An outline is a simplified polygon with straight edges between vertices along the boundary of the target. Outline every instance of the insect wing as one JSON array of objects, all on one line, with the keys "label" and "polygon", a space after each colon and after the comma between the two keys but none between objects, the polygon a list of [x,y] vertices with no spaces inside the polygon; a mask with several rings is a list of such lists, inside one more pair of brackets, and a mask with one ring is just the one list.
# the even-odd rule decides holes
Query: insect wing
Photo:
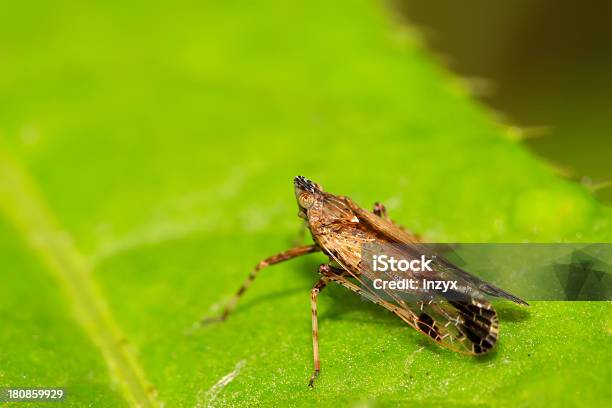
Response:
[{"label": "insect wing", "polygon": [[[378,257],[383,256],[390,258],[410,260],[422,260],[423,253],[421,245],[407,244],[392,244],[370,243],[363,246],[360,273],[363,284],[376,289],[375,281],[379,281],[377,293],[380,298],[397,306],[414,316],[413,327],[449,349],[467,354],[480,354],[488,351],[496,344],[499,327],[497,314],[489,302],[481,297],[482,293],[469,281],[457,279],[455,289],[449,289],[451,278],[456,277],[453,267],[445,262],[432,262],[431,270],[398,272],[385,267],[382,271],[373,265],[371,252],[374,251]],[[403,281],[405,286],[397,289],[381,286],[382,281],[399,283]],[[432,283],[446,282],[445,290],[435,285],[431,288],[423,284],[424,280]],[[407,281],[414,283],[414,287],[409,287]]]}]

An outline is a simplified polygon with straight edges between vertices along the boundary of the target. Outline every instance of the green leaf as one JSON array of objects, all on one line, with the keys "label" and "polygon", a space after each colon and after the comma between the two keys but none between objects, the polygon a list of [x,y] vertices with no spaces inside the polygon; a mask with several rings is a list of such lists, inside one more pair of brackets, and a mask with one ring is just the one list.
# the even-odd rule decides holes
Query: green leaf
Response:
[{"label": "green leaf", "polygon": [[314,390],[306,386],[312,368],[309,293],[323,257],[315,255],[263,271],[227,323],[191,330],[201,317],[218,311],[259,259],[288,248],[299,227],[291,177],[301,173],[323,184],[329,191],[350,196],[367,209],[375,200],[385,202],[393,218],[431,240],[443,242],[610,242],[610,209],[599,205],[581,186],[560,179],[521,146],[476,103],[455,79],[434,65],[411,33],[394,24],[392,13],[376,2],[183,2],[172,4],[105,2],[82,4],[55,2],[5,4],[0,19],[0,101],[0,249],[3,265],[0,293],[0,386],[66,386],[68,406],[160,406],[343,405],[353,403],[474,406],[559,405],[600,406],[610,403],[611,308],[609,302],[536,302],[529,310],[501,303],[501,340],[496,353],[478,360],[438,349],[392,316],[335,286],[320,295],[320,341],[323,370]]}]

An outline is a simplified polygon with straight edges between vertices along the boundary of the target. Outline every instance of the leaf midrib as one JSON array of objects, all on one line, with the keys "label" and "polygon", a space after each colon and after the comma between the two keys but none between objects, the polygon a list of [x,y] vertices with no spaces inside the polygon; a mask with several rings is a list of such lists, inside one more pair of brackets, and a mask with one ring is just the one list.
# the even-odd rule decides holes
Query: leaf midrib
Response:
[{"label": "leaf midrib", "polygon": [[60,284],[73,311],[74,317],[90,339],[99,349],[109,370],[110,376],[119,383],[126,399],[132,406],[147,407],[158,407],[162,405],[156,398],[154,389],[133,352],[127,347],[125,337],[108,308],[100,291],[92,278],[91,269],[84,256],[76,249],[70,236],[55,218],[27,171],[12,158],[5,147],[0,143],[0,209],[14,226],[30,249],[40,258],[47,272]]}]

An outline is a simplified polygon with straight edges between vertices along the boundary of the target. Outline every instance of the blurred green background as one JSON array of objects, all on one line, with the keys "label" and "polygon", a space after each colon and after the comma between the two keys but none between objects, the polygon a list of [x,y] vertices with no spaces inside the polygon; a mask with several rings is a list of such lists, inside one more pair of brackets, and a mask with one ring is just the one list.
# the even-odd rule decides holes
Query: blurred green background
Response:
[{"label": "blurred green background", "polygon": [[612,313],[609,302],[536,302],[527,310],[497,301],[501,319],[501,340],[494,354],[476,360],[440,349],[383,311],[333,285],[320,296],[320,336],[323,371],[315,389],[306,386],[311,370],[310,289],[317,279],[316,268],[326,258],[316,255],[272,268],[257,279],[230,320],[221,325],[197,328],[201,316],[215,315],[258,260],[289,247],[299,229],[291,179],[299,173],[314,179],[331,192],[348,195],[368,209],[375,200],[384,202],[393,218],[434,242],[610,242],[611,209],[580,184],[560,177],[516,137],[516,129],[502,124],[475,97],[463,79],[441,66],[394,5],[374,1],[222,2],[84,2],[58,1],[4,3],[0,24],[0,387],[66,386],[68,406],[334,406],[343,405],[394,406],[405,404],[432,406],[604,406],[610,403]]}]

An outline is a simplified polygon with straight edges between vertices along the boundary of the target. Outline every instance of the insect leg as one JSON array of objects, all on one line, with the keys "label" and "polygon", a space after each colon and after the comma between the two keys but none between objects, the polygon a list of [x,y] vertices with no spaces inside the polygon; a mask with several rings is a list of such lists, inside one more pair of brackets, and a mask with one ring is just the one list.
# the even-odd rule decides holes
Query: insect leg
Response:
[{"label": "insect leg", "polygon": [[313,356],[314,358],[314,371],[309,381],[309,387],[314,387],[314,382],[318,376],[320,371],[320,361],[318,341],[318,331],[317,308],[317,297],[320,292],[326,285],[329,279],[323,276],[315,285],[311,291],[311,303],[312,325]]},{"label": "insect leg", "polygon": [[417,240],[421,241],[421,237],[417,234],[414,234],[414,233],[406,229],[405,227],[390,219],[387,213],[386,207],[382,204],[378,202],[375,202],[374,205],[372,213],[392,223],[402,230],[414,236]]},{"label": "insect leg", "polygon": [[378,202],[375,202],[374,205],[373,210],[372,212],[376,215],[384,219],[388,220],[387,212],[386,211],[386,207],[382,204]]},{"label": "insect leg", "polygon": [[222,321],[226,319],[230,313],[234,310],[239,299],[257,276],[260,270],[269,266],[304,255],[319,251],[321,249],[316,245],[307,245],[293,248],[267,258],[258,263],[252,272],[248,276],[235,294],[229,302],[220,316],[216,317],[203,319],[200,323],[203,325],[218,321]]}]

